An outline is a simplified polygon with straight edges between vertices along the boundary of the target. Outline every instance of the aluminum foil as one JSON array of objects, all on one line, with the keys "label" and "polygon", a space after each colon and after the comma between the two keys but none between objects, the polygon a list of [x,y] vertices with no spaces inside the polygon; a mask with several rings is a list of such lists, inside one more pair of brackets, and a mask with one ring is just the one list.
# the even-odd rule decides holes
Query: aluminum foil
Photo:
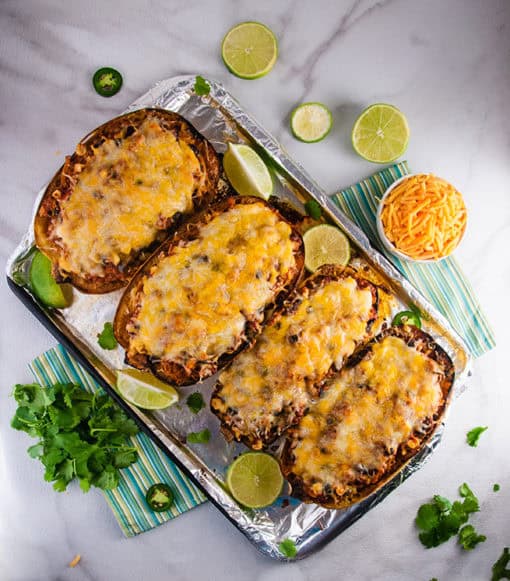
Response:
[{"label": "aluminum foil", "polygon": [[[297,558],[304,558],[325,545],[381,501],[410,475],[421,467],[440,441],[445,419],[417,455],[392,478],[365,500],[345,510],[332,510],[301,502],[291,497],[287,488],[273,505],[265,509],[247,510],[239,506],[227,492],[224,482],[225,469],[237,455],[246,449],[243,445],[226,442],[220,433],[218,419],[207,409],[196,416],[182,403],[152,414],[125,404],[172,459],[176,460],[214,503],[261,552],[277,559],[286,560],[277,547],[283,539],[293,539],[298,551]],[[219,83],[209,80],[211,91],[209,95],[200,97],[193,92],[195,76],[182,76],[161,81],[131,105],[127,111],[148,107],[159,107],[179,113],[210,141],[219,153],[225,152],[227,142],[248,142],[262,150],[271,161],[275,175],[275,194],[300,209],[307,200],[312,198],[320,203],[328,219],[344,230],[357,250],[358,260],[369,263],[383,278],[394,294],[396,311],[411,301],[429,316],[424,327],[450,355],[455,365],[456,379],[452,392],[459,393],[466,384],[472,362],[465,345],[442,315],[419,294],[407,281],[380,253],[373,249],[364,233],[346,217],[302,168],[288,156],[274,138],[257,123]],[[8,262],[7,275],[16,293],[54,333],[67,340],[74,350],[106,387],[115,385],[115,370],[123,367],[123,350],[105,351],[97,346],[97,336],[106,321],[112,321],[122,291],[101,295],[86,295],[74,290],[73,304],[68,308],[58,311],[47,309],[32,296],[27,284],[27,274],[34,242],[32,225]],[[185,402],[187,395],[199,390],[207,402],[216,378],[211,377],[199,386],[180,388],[180,403]],[[186,433],[207,428],[212,432],[211,441],[207,446],[186,444]],[[44,189],[40,192],[34,207],[35,213]],[[277,443],[271,450],[277,456],[280,448]]]}]

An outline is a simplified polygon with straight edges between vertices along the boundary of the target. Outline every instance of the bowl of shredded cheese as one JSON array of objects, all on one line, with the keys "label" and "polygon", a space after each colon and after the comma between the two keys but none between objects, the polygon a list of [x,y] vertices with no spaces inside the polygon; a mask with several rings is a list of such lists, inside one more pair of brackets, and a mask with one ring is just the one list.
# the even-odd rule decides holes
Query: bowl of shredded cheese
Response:
[{"label": "bowl of shredded cheese", "polygon": [[377,214],[377,230],[382,243],[392,253],[404,259],[421,262],[436,262],[449,256],[458,246],[465,232],[467,223],[467,211],[462,195],[449,182],[432,174],[412,174],[399,179],[388,188],[381,199]]}]

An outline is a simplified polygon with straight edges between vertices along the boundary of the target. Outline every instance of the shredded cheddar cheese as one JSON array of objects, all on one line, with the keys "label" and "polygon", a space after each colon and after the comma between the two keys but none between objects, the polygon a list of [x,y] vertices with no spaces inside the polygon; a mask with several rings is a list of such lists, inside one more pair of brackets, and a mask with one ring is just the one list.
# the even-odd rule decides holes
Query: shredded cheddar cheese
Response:
[{"label": "shredded cheddar cheese", "polygon": [[467,211],[461,194],[448,182],[431,174],[419,174],[405,179],[392,190],[385,200],[381,213],[381,224],[388,239],[396,249],[413,259],[424,260],[436,260],[448,256],[458,245],[465,231],[467,220]]}]

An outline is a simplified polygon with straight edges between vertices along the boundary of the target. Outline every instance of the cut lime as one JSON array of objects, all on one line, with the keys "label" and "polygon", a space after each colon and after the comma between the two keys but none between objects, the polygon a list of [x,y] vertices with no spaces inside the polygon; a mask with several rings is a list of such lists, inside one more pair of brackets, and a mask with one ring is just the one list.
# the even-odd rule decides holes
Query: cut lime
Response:
[{"label": "cut lime", "polygon": [[37,251],[34,256],[31,263],[29,273],[30,286],[35,295],[47,306],[58,308],[64,308],[70,305],[72,298],[72,291],[70,285],[59,285],[53,277],[51,270],[51,261],[41,252]]},{"label": "cut lime", "polygon": [[406,118],[396,107],[386,104],[374,104],[363,111],[354,124],[352,132],[352,145],[356,152],[368,161],[379,163],[387,163],[395,160],[403,154],[407,147],[410,133]]},{"label": "cut lime", "polygon": [[239,456],[229,467],[227,473],[227,484],[234,498],[242,505],[249,508],[260,508],[271,505],[279,496],[283,485],[283,479],[278,462],[269,454],[262,452],[248,452]]},{"label": "cut lime", "polygon": [[242,144],[235,144],[229,143],[227,151],[224,156],[223,161],[223,166],[226,174],[232,185],[239,194],[249,196],[255,196],[260,197],[266,200],[270,197],[273,191],[273,183],[271,175],[266,165],[259,155],[249,146]]},{"label": "cut lime", "polygon": [[309,102],[300,105],[294,109],[291,115],[290,124],[292,132],[297,139],[309,143],[318,142],[325,138],[332,128],[333,121],[332,114],[326,106],[320,103],[314,102]]},{"label": "cut lime", "polygon": [[331,225],[326,224],[322,224],[311,228],[304,233],[303,238],[305,253],[305,266],[309,271],[314,272],[321,266],[325,264],[333,264],[345,266],[349,262],[350,256],[350,246],[347,237],[337,228]]},{"label": "cut lime", "polygon": [[221,48],[223,61],[231,73],[243,79],[257,79],[267,74],[275,64],[278,53],[277,41],[273,32],[263,24],[256,22],[243,22],[230,29],[223,39]]},{"label": "cut lime", "polygon": [[171,386],[166,384],[155,377],[152,374],[134,369],[117,370],[117,388],[122,397],[130,403],[138,407],[149,410],[157,410],[165,408],[177,402],[179,398],[177,391]]}]

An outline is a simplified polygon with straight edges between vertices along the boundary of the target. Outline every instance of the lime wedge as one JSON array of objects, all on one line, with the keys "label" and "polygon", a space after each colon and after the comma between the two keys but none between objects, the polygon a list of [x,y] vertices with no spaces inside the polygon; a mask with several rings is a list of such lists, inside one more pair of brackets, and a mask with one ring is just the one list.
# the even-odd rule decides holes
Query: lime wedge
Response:
[{"label": "lime wedge", "polygon": [[243,22],[230,29],[223,39],[221,48],[223,61],[231,73],[243,79],[257,79],[267,74],[275,64],[278,53],[277,41],[273,32],[263,24],[256,22]]},{"label": "lime wedge", "polygon": [[396,107],[386,104],[374,104],[363,111],[354,124],[352,132],[352,145],[357,153],[368,161],[379,163],[387,163],[395,160],[403,154],[407,147],[410,133],[406,118]]},{"label": "lime wedge", "polygon": [[234,498],[241,504],[249,508],[260,508],[271,505],[279,496],[283,485],[283,479],[278,462],[270,455],[263,452],[248,452],[239,456],[229,467],[227,473],[227,484]]},{"label": "lime wedge", "polygon": [[229,143],[227,151],[224,156],[223,161],[223,166],[226,174],[232,185],[239,194],[249,196],[255,196],[260,197],[266,200],[270,197],[273,191],[273,183],[270,172],[264,162],[254,149],[244,144],[235,144]]},{"label": "lime wedge", "polygon": [[149,410],[159,410],[170,406],[177,402],[179,398],[177,391],[171,386],[166,384],[158,379],[150,373],[145,372],[134,369],[117,370],[117,389],[122,397],[130,403],[138,407]]},{"label": "lime wedge", "polygon": [[350,256],[350,246],[347,237],[337,228],[331,225],[326,224],[322,224],[311,228],[304,233],[303,238],[305,253],[305,266],[309,271],[314,272],[321,266],[325,264],[333,264],[345,266],[349,262]]},{"label": "lime wedge", "polygon": [[34,293],[45,305],[56,308],[64,308],[70,305],[72,297],[72,291],[70,285],[59,285],[53,277],[51,270],[51,261],[41,252],[37,251],[32,260],[29,271],[29,275],[30,287]]},{"label": "lime wedge", "polygon": [[318,142],[325,138],[332,128],[333,120],[331,112],[325,105],[316,102],[302,103],[292,111],[290,122],[291,130],[295,137],[300,140],[307,143]]}]

